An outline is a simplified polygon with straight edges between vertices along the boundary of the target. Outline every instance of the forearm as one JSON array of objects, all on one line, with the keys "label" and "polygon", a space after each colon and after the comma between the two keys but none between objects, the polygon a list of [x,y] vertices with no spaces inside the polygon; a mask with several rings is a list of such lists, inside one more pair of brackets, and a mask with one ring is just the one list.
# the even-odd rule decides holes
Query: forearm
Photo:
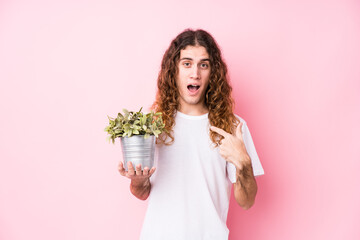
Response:
[{"label": "forearm", "polygon": [[255,178],[253,174],[253,170],[252,165],[250,160],[250,163],[243,165],[242,169],[237,168],[236,173],[236,182],[234,185],[234,195],[236,200],[239,205],[245,209],[249,209],[254,203],[257,192],[257,184]]},{"label": "forearm", "polygon": [[136,197],[141,200],[146,200],[150,194],[151,186],[151,184],[149,178],[147,178],[147,179],[139,181],[132,180],[130,184],[130,190],[132,194]]}]

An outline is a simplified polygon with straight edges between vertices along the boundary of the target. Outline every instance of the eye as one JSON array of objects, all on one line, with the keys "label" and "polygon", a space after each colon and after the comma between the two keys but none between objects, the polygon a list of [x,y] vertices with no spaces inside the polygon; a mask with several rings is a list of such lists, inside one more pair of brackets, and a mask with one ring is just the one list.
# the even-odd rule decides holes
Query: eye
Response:
[{"label": "eye", "polygon": [[205,69],[209,67],[209,64],[205,63],[201,63],[201,68],[205,68]]},{"label": "eye", "polygon": [[191,65],[191,63],[189,62],[185,62],[182,64],[186,67],[190,67]]}]

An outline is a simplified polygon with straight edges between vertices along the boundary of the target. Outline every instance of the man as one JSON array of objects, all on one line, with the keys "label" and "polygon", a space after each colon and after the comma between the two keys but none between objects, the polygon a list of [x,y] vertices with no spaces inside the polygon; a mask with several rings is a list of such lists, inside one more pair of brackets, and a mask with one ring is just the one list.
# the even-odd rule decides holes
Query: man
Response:
[{"label": "man", "polygon": [[164,55],[158,78],[158,90],[153,109],[162,112],[167,132],[158,139],[157,149],[156,172],[154,167],[150,170],[146,167],[142,172],[140,164],[134,168],[130,162],[126,173],[121,161],[119,167],[120,174],[131,179],[130,189],[133,195],[142,200],[149,198],[148,207],[140,238],[144,240],[181,239],[187,240],[196,239],[228,239],[229,231],[226,224],[232,183],[236,201],[243,209],[248,209],[254,204],[257,188],[255,177],[264,173],[245,121],[233,113],[233,101],[231,97],[231,87],[228,82],[227,69],[215,40],[210,34],[202,30],[195,31],[188,29],[178,35],[171,43]]}]

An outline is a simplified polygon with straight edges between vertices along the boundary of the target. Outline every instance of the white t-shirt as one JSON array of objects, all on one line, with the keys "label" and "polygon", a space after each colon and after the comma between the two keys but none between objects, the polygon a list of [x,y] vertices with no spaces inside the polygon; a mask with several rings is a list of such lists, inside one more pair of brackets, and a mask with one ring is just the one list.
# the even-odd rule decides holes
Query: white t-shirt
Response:
[{"label": "white t-shirt", "polygon": [[[162,145],[156,147],[156,172],[150,177],[151,187],[148,206],[140,236],[140,240],[223,240],[228,239],[229,230],[226,226],[232,183],[236,182],[236,169],[234,165],[225,161],[218,152],[218,148],[214,148],[209,136],[209,127],[208,114],[197,116],[192,116],[177,112],[175,121],[174,132],[175,142],[169,146]],[[245,146],[251,159],[255,177],[265,173],[256,152],[250,133],[244,120],[237,116],[240,121],[244,123],[242,128]]]}]

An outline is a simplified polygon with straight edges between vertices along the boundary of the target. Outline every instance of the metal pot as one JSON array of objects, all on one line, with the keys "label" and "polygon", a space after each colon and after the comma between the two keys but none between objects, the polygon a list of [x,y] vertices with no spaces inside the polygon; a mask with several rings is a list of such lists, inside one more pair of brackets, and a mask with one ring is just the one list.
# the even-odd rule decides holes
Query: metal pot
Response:
[{"label": "metal pot", "polygon": [[135,165],[141,164],[142,171],[146,167],[152,168],[154,164],[154,160],[155,144],[156,137],[152,135],[145,140],[143,135],[134,135],[130,137],[120,137],[123,155],[124,163],[125,170],[128,171],[127,162],[131,161],[135,169]]}]

